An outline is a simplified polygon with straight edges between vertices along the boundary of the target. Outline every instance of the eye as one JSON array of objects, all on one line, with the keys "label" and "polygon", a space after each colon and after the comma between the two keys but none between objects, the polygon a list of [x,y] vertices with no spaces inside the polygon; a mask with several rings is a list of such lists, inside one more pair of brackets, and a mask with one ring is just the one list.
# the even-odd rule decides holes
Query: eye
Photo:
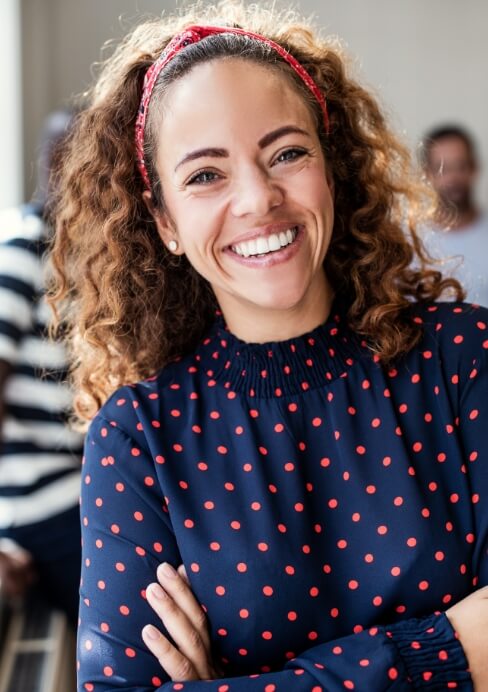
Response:
[{"label": "eye", "polygon": [[211,183],[220,178],[215,172],[207,170],[202,170],[193,175],[186,183],[188,185],[194,184],[201,185],[206,185]]},{"label": "eye", "polygon": [[275,160],[275,163],[287,162],[291,162],[297,160],[302,157],[308,153],[306,150],[299,148],[289,148],[280,153]]}]

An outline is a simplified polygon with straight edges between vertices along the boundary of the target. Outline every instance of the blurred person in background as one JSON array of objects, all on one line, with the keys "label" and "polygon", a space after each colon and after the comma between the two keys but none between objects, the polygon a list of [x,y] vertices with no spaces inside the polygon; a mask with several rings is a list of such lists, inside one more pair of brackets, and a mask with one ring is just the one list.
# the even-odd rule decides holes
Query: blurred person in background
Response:
[{"label": "blurred person in background", "polygon": [[479,162],[475,144],[471,136],[464,128],[454,125],[446,125],[432,130],[425,136],[422,157],[422,161],[425,172],[438,198],[438,204],[433,225],[425,239],[428,247],[434,256],[447,258],[450,273],[455,274],[467,290],[467,300],[488,306],[487,254],[488,250],[488,215],[479,208],[475,199],[475,188],[479,172]]},{"label": "blurred person in background", "polygon": [[66,418],[72,399],[66,383],[67,364],[63,345],[48,338],[50,312],[44,297],[45,267],[44,254],[49,243],[50,232],[46,219],[52,192],[50,174],[73,117],[70,111],[56,111],[47,118],[40,139],[37,194],[34,201],[19,208],[0,212],[0,576],[2,593],[7,598],[20,597],[34,584],[37,591],[55,606],[64,610],[74,624],[77,614],[80,565],[80,540],[78,503],[82,436],[68,428]]}]

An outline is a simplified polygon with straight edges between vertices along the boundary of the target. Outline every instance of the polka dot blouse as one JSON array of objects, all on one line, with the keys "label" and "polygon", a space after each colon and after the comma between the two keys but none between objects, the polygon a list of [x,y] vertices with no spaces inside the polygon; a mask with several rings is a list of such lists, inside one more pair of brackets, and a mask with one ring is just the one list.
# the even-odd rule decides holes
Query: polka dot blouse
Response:
[{"label": "polka dot blouse", "polygon": [[[301,337],[277,343],[247,344],[234,337],[219,320],[193,354],[165,368],[157,377],[116,391],[92,422],[86,442],[81,508],[84,551],[78,645],[80,690],[183,690],[193,692],[299,692],[473,689],[466,658],[444,611],[479,586],[488,584],[488,310],[462,304],[441,303],[412,309],[412,319],[423,324],[423,341],[391,369],[382,368],[363,342],[345,326],[336,305],[326,323]],[[141,629],[147,623],[162,627],[144,595],[161,561],[186,565],[193,591],[207,613],[215,659],[226,671],[220,681],[172,682],[142,642]]]}]

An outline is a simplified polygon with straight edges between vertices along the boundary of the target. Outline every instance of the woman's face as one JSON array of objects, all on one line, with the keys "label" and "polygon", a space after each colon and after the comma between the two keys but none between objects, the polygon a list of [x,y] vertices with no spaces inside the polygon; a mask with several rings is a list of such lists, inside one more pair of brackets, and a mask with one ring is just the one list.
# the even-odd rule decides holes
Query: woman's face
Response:
[{"label": "woman's face", "polygon": [[333,221],[333,204],[330,181],[312,115],[303,99],[284,77],[264,67],[234,57],[201,64],[172,86],[164,101],[158,140],[157,170],[161,180],[166,212],[155,215],[159,232],[166,245],[172,238],[178,242],[178,252],[185,254],[192,265],[211,284],[230,329],[236,323],[262,324],[284,318],[296,322],[313,312],[317,312],[316,324],[327,316],[323,313],[330,291],[322,266],[331,236]]}]

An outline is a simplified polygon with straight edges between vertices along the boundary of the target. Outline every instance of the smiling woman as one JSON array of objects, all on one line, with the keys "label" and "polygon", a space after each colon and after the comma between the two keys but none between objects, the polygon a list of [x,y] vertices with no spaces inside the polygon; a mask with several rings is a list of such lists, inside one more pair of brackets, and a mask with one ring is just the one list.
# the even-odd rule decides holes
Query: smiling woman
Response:
[{"label": "smiling woman", "polygon": [[50,298],[71,344],[78,417],[91,421],[86,442],[81,508],[84,552],[78,645],[80,690],[210,690],[216,692],[459,689],[487,686],[488,608],[487,585],[488,484],[487,310],[462,303],[435,303],[445,290],[462,299],[460,284],[431,268],[415,229],[429,195],[411,175],[409,155],[389,130],[373,97],[350,77],[339,45],[322,38],[292,15],[225,3],[137,27],[106,65],[74,133],[61,175],[52,258],[56,275]]}]

